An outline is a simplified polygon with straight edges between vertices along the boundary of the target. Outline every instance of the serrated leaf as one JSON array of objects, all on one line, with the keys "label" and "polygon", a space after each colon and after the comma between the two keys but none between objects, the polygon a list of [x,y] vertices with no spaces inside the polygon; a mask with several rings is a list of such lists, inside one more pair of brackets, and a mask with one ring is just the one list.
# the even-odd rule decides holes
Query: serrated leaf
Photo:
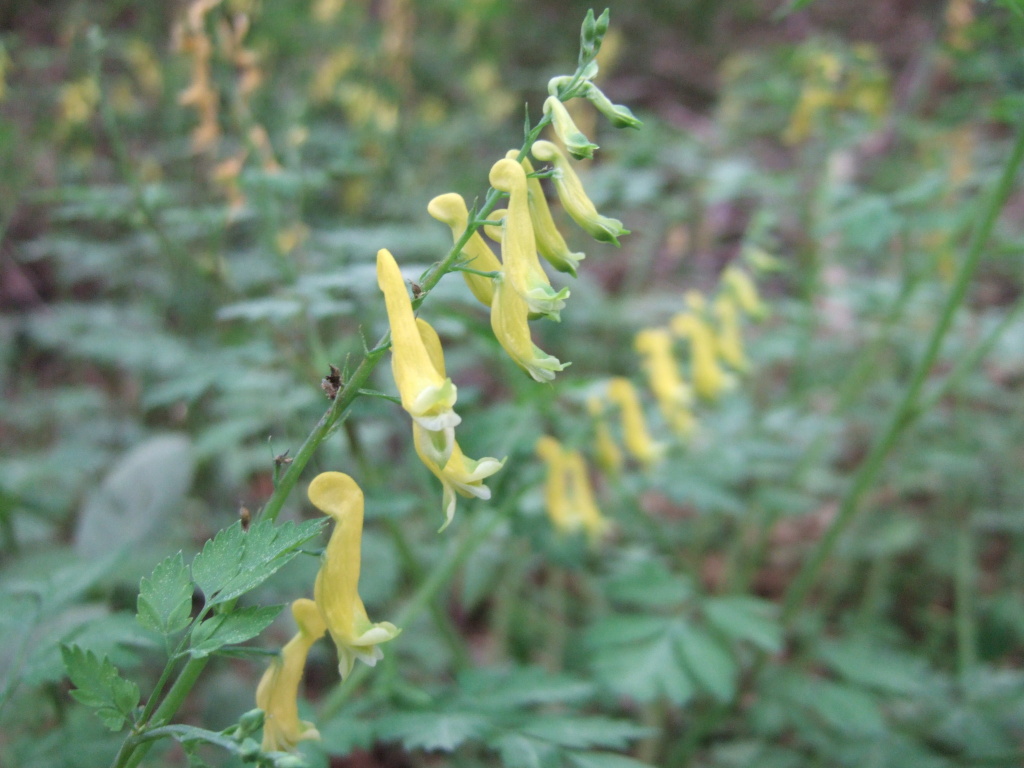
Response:
[{"label": "serrated leaf", "polygon": [[738,668],[729,651],[715,638],[706,632],[685,622],[680,621],[674,624],[673,629],[679,652],[690,674],[699,685],[721,701],[729,701],[735,693]]},{"label": "serrated leaf", "polygon": [[791,702],[816,715],[832,728],[852,736],[877,736],[886,732],[885,723],[875,699],[863,690],[819,678],[793,675],[785,678],[780,692]]},{"label": "serrated leaf", "polygon": [[924,660],[890,650],[872,642],[849,639],[842,642],[823,642],[818,650],[818,656],[837,672],[850,682],[897,694],[910,695],[919,694],[923,690],[927,664]]},{"label": "serrated leaf", "polygon": [[599,647],[593,658],[594,669],[605,684],[615,692],[645,703],[663,697],[674,704],[681,705],[688,701],[695,693],[695,687],[684,667],[675,647],[675,639],[668,633],[669,625],[666,621],[664,628],[657,636],[645,642],[626,643]]},{"label": "serrated leaf", "polygon": [[326,517],[297,524],[287,522],[279,526],[270,521],[261,521],[251,526],[248,531],[243,531],[239,522],[219,532],[193,560],[191,573],[193,579],[206,595],[208,604],[216,605],[235,598],[258,586],[298,554],[298,548],[317,535],[326,522]]},{"label": "serrated leaf", "polygon": [[168,636],[175,634],[183,629],[189,624],[193,592],[192,582],[183,561],[182,554],[178,552],[157,565],[150,576],[142,578],[137,603],[137,621],[144,627]]},{"label": "serrated leaf", "polygon": [[61,651],[65,666],[72,683],[77,687],[70,693],[76,700],[93,709],[107,727],[114,732],[120,730],[139,702],[140,694],[137,684],[121,677],[115,666],[106,658],[100,659],[91,652],[84,651],[76,646],[62,646]]},{"label": "serrated leaf", "polygon": [[460,675],[457,695],[461,706],[474,709],[479,708],[513,709],[530,705],[577,702],[588,699],[594,695],[594,686],[590,683],[568,675],[557,675],[536,667],[526,667],[509,670],[487,669],[472,670]]},{"label": "serrated leaf", "polygon": [[192,633],[190,653],[195,658],[205,657],[226,645],[238,644],[256,636],[272,623],[284,606],[270,606],[264,607],[254,606],[239,609],[227,614],[216,615],[202,622]]},{"label": "serrated leaf", "polygon": [[406,749],[420,749],[430,751],[452,751],[468,740],[482,738],[491,728],[489,719],[480,714],[464,712],[419,712],[395,714],[379,720],[376,725],[378,738],[388,741],[400,741]]},{"label": "serrated leaf", "polygon": [[782,630],[775,617],[777,611],[774,604],[751,597],[736,596],[708,599],[704,604],[703,609],[708,620],[713,626],[724,634],[736,640],[746,640],[768,652],[776,653],[782,648]]},{"label": "serrated leaf", "polygon": [[602,752],[569,752],[568,756],[570,764],[578,768],[652,768],[652,765],[621,755]]},{"label": "serrated leaf", "polygon": [[524,734],[547,741],[565,748],[582,749],[595,747],[624,748],[628,746],[629,742],[652,733],[650,729],[628,721],[602,717],[554,717],[545,715],[524,725],[521,729]]}]

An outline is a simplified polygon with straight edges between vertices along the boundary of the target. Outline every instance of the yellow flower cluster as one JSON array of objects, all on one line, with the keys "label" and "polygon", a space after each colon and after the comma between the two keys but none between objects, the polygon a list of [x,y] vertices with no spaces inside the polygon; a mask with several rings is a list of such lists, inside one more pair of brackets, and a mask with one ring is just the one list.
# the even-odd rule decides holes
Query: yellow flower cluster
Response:
[{"label": "yellow flower cluster", "polygon": [[854,46],[845,58],[813,41],[804,52],[804,78],[798,100],[782,138],[787,144],[803,143],[817,131],[822,117],[844,112],[854,112],[880,119],[888,107],[889,92],[887,75],[875,49],[867,44]]},{"label": "yellow flower cluster", "polygon": [[545,502],[547,511],[553,525],[559,531],[568,535],[583,530],[592,542],[597,542],[608,532],[610,525],[597,506],[594,497],[586,464],[582,455],[578,450],[567,449],[553,437],[543,435],[536,444],[537,455],[547,464],[547,476],[545,490]]},{"label": "yellow flower cluster", "polygon": [[284,647],[265,672],[257,688],[256,704],[265,714],[262,751],[291,750],[301,740],[319,738],[315,726],[298,718],[297,695],[309,649],[324,633],[329,633],[336,646],[339,658],[339,672],[343,680],[351,672],[357,659],[373,667],[383,655],[378,645],[395,638],[402,631],[389,622],[371,622],[358,592],[364,507],[364,494],[352,478],[340,472],[324,472],[311,481],[308,491],[309,499],[315,506],[334,520],[334,529],[323,555],[321,567],[315,581],[314,600],[303,598],[293,602],[291,610],[300,631]]}]

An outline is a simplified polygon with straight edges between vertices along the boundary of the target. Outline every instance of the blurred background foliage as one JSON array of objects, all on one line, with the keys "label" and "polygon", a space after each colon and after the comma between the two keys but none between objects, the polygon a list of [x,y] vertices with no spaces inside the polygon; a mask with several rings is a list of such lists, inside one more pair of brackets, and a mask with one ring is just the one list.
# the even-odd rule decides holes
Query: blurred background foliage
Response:
[{"label": "blurred background foliage", "polygon": [[[801,609],[789,618],[778,611],[795,574],[834,519],[839,499],[905,388],[979,216],[979,201],[1001,171],[1024,105],[1024,20],[1013,2],[820,0],[786,16],[774,1],[612,3],[612,29],[602,54],[601,87],[644,119],[644,130],[624,136],[579,108],[578,124],[602,149],[585,178],[597,206],[634,230],[620,250],[590,244],[562,324],[542,327],[540,346],[573,365],[554,386],[535,386],[505,360],[459,279],[445,279],[428,305],[464,405],[460,439],[468,455],[510,456],[488,502],[462,503],[453,529],[439,537],[439,489],[410,449],[405,420],[387,401],[366,398],[313,463],[353,474],[368,493],[362,593],[372,613],[388,618],[432,565],[477,539],[436,605],[446,622],[416,619],[358,695],[338,694],[329,649],[316,647],[305,691],[324,741],[303,746],[314,765],[400,767],[438,764],[532,766],[1019,766],[1024,752],[1024,405],[1023,196],[1012,194],[927,387],[925,402]],[[160,648],[132,619],[138,581],[166,553],[194,550],[247,507],[256,510],[274,487],[275,458],[295,450],[327,405],[318,381],[385,328],[371,257],[387,246],[405,267],[427,266],[449,247],[448,232],[425,213],[428,199],[447,190],[482,196],[487,167],[520,141],[524,101],[536,118],[548,78],[571,67],[585,2],[342,0],[143,3],[10,0],[0,10],[0,574],[0,765],[107,765],[120,740],[68,697],[58,643],[104,652],[128,675],[151,684]],[[735,392],[700,410],[697,437],[673,443],[649,401],[652,428],[671,445],[662,464],[599,477],[598,502],[617,530],[599,549],[554,534],[544,514],[536,438],[548,432],[593,455],[585,400],[595,382],[616,374],[642,382],[632,344],[637,330],[666,323],[690,288],[710,293],[727,263],[777,264],[759,279],[772,317],[746,331],[752,369]],[[182,717],[218,729],[249,708],[263,662],[225,658],[209,668]],[[257,603],[285,603],[306,590],[318,563],[301,557],[253,595]],[[283,620],[260,643],[276,649],[290,632]],[[172,746],[150,759],[183,765],[186,756]],[[500,522],[480,534],[473,524],[495,509]],[[299,493],[286,515],[311,515]]]}]

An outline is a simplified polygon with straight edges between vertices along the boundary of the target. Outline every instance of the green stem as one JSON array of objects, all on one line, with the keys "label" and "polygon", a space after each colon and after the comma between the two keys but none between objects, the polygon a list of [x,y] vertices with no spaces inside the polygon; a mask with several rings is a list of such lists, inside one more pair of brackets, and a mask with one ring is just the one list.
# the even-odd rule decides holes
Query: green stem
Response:
[{"label": "green stem", "polygon": [[955,618],[958,669],[961,691],[969,692],[971,675],[976,665],[977,632],[974,617],[974,543],[969,518],[961,527],[957,535],[955,578]]},{"label": "green stem", "polygon": [[874,445],[856,473],[837,514],[811,556],[805,563],[788,589],[783,602],[782,621],[787,627],[791,624],[841,537],[857,516],[864,496],[876,480],[888,455],[901,435],[920,413],[919,397],[957,311],[965,300],[970,283],[995,222],[1012,189],[1018,169],[1024,156],[1024,126],[1020,126],[1010,157],[997,184],[986,202],[982,217],[974,232],[965,257],[923,354],[918,363],[903,397],[896,406],[881,437]]}]

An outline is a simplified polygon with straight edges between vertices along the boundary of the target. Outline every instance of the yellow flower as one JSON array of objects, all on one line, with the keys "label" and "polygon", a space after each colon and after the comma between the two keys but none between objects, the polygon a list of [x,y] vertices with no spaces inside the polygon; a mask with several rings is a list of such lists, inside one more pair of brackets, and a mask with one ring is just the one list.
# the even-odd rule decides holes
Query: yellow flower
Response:
[{"label": "yellow flower", "polygon": [[503,271],[495,280],[495,294],[491,309],[491,326],[496,338],[514,362],[521,367],[536,381],[544,383],[554,379],[556,372],[563,370],[569,363],[562,363],[533,344],[528,323],[529,309],[526,302],[512,286]]},{"label": "yellow flower", "polygon": [[673,342],[670,333],[664,328],[641,330],[635,338],[634,347],[642,357],[642,365],[648,377],[648,383],[666,420],[679,435],[687,436],[693,433],[695,426],[695,420],[690,409],[694,397],[689,386],[682,378],[672,351]]},{"label": "yellow flower", "polygon": [[600,215],[586,193],[569,160],[555,144],[545,141],[538,141],[533,144],[532,152],[534,157],[542,162],[548,162],[554,165],[553,181],[560,200],[566,210],[576,223],[595,239],[619,245],[618,237],[629,233],[618,220]]},{"label": "yellow flower", "polygon": [[638,393],[630,381],[622,377],[614,377],[608,383],[608,399],[620,409],[622,420],[624,441],[627,449],[637,460],[645,464],[650,464],[661,458],[664,447],[652,439],[647,429]]},{"label": "yellow flower", "polygon": [[590,141],[579,129],[574,122],[565,105],[555,96],[549,96],[543,104],[543,114],[551,116],[553,126],[558,137],[566,147],[570,154],[577,159],[588,159],[593,157],[593,152],[599,147]]},{"label": "yellow flower", "polygon": [[335,527],[324,553],[321,567],[315,582],[315,600],[338,651],[340,676],[344,679],[352,670],[357,659],[373,667],[383,655],[378,646],[396,637],[402,631],[389,622],[374,623],[369,620],[365,607],[358,593],[364,502],[363,492],[352,478],[340,472],[326,472],[319,474],[309,485],[308,496],[312,504],[335,520]]},{"label": "yellow flower", "polygon": [[606,533],[610,526],[595,503],[586,466],[581,454],[575,450],[567,450],[556,440],[549,436],[541,436],[536,445],[536,451],[547,465],[547,475],[545,487],[545,505],[549,517],[556,529],[564,533],[575,533],[583,528],[591,540],[597,540]]},{"label": "yellow flower", "polygon": [[731,387],[734,382],[722,369],[718,360],[716,339],[708,323],[692,311],[678,313],[671,321],[671,330],[678,336],[689,339],[691,362],[691,370],[695,389],[700,396],[707,399],[715,399],[724,391]]},{"label": "yellow flower", "polygon": [[[456,503],[456,493],[466,497],[489,499],[491,495],[490,489],[483,485],[483,481],[501,469],[505,462],[488,456],[478,460],[468,459],[454,439],[453,430],[449,430],[444,434],[428,431],[414,421],[413,426],[414,447],[421,460],[442,483],[445,520],[439,531],[443,531],[453,519]],[[419,332],[432,363],[441,376],[446,375],[442,348],[436,332],[426,321],[418,318],[417,323]]]},{"label": "yellow flower", "polygon": [[596,396],[590,396],[587,400],[587,408],[593,420],[595,435],[595,454],[599,465],[608,473],[615,474],[621,470],[623,463],[623,458],[620,450],[612,437],[605,415],[605,407],[600,399]]},{"label": "yellow flower", "polygon": [[[534,230],[538,252],[556,270],[576,276],[578,263],[586,257],[583,252],[571,252],[555,224],[549,209],[543,189],[539,179],[532,176],[534,169],[528,158],[524,157],[521,163],[527,175],[528,194],[530,215]],[[506,158],[514,160],[518,157],[518,150],[512,149],[506,154]],[[500,218],[495,211],[491,218]]]},{"label": "yellow flower", "polygon": [[384,294],[391,331],[393,375],[400,395],[403,408],[426,429],[436,431],[456,426],[462,420],[453,410],[458,392],[451,380],[439,374],[432,364],[418,331],[406,285],[397,264],[389,251],[382,249],[377,254],[377,275],[380,288]]},{"label": "yellow flower", "polygon": [[718,322],[716,338],[718,355],[725,363],[737,371],[742,372],[747,371],[748,363],[744,352],[739,317],[739,311],[735,298],[728,294],[721,294],[716,299],[713,306],[713,310]]},{"label": "yellow flower", "polygon": [[502,259],[506,278],[525,301],[531,312],[547,316],[555,320],[560,320],[559,312],[565,305],[565,300],[570,295],[567,288],[556,293],[540,264],[537,252],[537,245],[530,216],[526,172],[518,162],[504,157],[493,165],[489,175],[490,184],[496,189],[510,194],[502,232]]},{"label": "yellow flower", "polygon": [[768,314],[768,310],[760,298],[754,281],[746,271],[734,265],[730,265],[723,272],[720,279],[722,286],[732,295],[740,309],[753,319],[764,319]]},{"label": "yellow flower", "polygon": [[[428,213],[434,218],[450,227],[454,241],[458,241],[466,231],[468,224],[468,211],[464,199],[456,193],[448,193],[433,198],[428,204]],[[460,256],[469,263],[465,265],[480,272],[493,272],[501,270],[501,264],[479,233],[475,232],[463,248]],[[493,282],[491,278],[466,272],[462,272],[464,279],[476,299],[486,306],[490,307],[494,291]]]},{"label": "yellow flower", "polygon": [[309,649],[326,631],[326,624],[314,600],[303,598],[293,602],[290,608],[300,631],[287,643],[265,672],[256,690],[256,705],[265,712],[264,729],[261,749],[265,752],[292,750],[300,740],[319,739],[319,733],[313,724],[299,719],[297,697]]}]

